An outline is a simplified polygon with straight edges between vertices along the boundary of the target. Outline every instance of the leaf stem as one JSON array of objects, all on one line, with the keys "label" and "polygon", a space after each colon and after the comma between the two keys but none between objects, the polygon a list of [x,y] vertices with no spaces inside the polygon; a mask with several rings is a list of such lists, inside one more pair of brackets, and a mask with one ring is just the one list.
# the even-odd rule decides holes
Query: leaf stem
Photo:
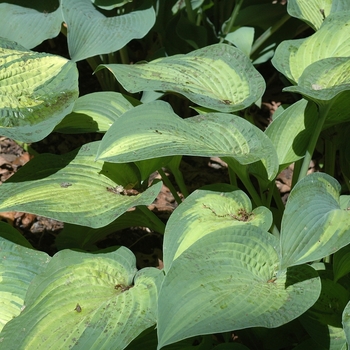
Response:
[{"label": "leaf stem", "polygon": [[231,15],[230,18],[230,19],[223,33],[223,36],[226,36],[231,30],[233,26],[238,14],[241,7],[243,3],[243,0],[238,0],[235,5]]},{"label": "leaf stem", "polygon": [[286,14],[277,22],[272,26],[265,31],[254,43],[252,46],[250,55],[253,55],[267,39],[283,25],[290,17],[290,15],[288,14]]},{"label": "leaf stem", "polygon": [[148,207],[144,205],[141,205],[137,207],[150,219],[150,221],[154,223],[155,229],[158,233],[164,234],[165,230],[165,225],[152,211],[148,209]]},{"label": "leaf stem", "polygon": [[194,12],[192,7],[191,0],[185,0],[186,10],[189,21],[195,24],[196,24],[196,21]]},{"label": "leaf stem", "polygon": [[298,179],[298,182],[305,177],[306,177],[312,157],[314,151],[316,146],[317,141],[321,132],[325,121],[329,111],[332,105],[332,103],[328,103],[325,105],[322,104],[318,105],[319,115],[319,116],[314,132],[311,136],[306,152],[300,171]]},{"label": "leaf stem", "polygon": [[182,201],[173,185],[166,175],[164,171],[161,168],[157,170],[158,172],[161,176],[162,180],[166,186],[167,186],[174,197],[177,203],[180,204],[182,203]]}]

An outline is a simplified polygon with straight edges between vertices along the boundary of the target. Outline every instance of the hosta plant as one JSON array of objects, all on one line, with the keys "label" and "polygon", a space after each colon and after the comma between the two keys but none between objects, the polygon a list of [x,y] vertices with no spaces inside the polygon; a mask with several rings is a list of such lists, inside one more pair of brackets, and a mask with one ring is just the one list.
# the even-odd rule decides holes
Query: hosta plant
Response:
[{"label": "hosta plant", "polygon": [[[288,0],[288,13],[259,37],[254,36],[255,26],[241,23],[262,4],[222,1],[219,5],[209,1],[170,1],[170,13],[161,1],[117,1],[63,0],[48,11],[41,8],[31,9],[8,3],[0,3],[0,10],[18,22],[17,30],[10,30],[3,22],[0,26],[0,133],[23,143],[37,142],[52,132],[71,133],[100,132],[104,137],[63,155],[38,154],[0,187],[0,211],[23,211],[63,221],[66,225],[55,240],[59,250],[53,257],[36,250],[11,225],[0,223],[0,328],[0,347],[7,349],[185,349],[197,346],[203,349],[346,349],[350,338],[350,254],[349,145],[348,141],[349,119],[350,6],[347,1]],[[274,53],[272,64],[290,85],[283,90],[298,95],[296,103],[278,108],[271,124],[264,132],[242,116],[241,111],[260,101],[266,89],[265,80],[253,64],[266,60]],[[128,248],[122,247],[100,251],[95,244],[113,231],[140,225],[163,235],[163,268],[136,268],[136,258]],[[182,156],[219,157],[227,163],[231,183],[210,185],[188,192],[180,167]],[[147,62],[126,65],[127,42],[144,37],[143,45],[149,44],[152,30],[160,35],[171,35],[162,26],[167,19],[176,26],[178,44],[183,41],[183,52],[174,44],[164,47]],[[149,208],[161,189],[162,181],[150,181],[151,174],[158,170],[169,187],[174,188],[164,173],[164,167],[171,172],[184,198],[173,192],[179,204],[165,224]],[[79,97],[77,61],[89,60],[104,88],[119,87],[119,91],[100,91]],[[304,38],[283,41],[277,48],[262,45],[269,40],[279,41],[273,35],[291,16],[313,28]],[[30,50],[45,39],[55,37],[61,29],[67,36],[70,59]],[[293,187],[285,207],[275,184],[277,174],[294,162]],[[188,119],[176,113],[164,95],[174,94],[194,108]],[[307,175],[309,165],[316,148],[322,153],[323,171]],[[218,26],[218,6],[232,9],[231,15]],[[270,2],[264,0],[264,6],[275,9]]]}]

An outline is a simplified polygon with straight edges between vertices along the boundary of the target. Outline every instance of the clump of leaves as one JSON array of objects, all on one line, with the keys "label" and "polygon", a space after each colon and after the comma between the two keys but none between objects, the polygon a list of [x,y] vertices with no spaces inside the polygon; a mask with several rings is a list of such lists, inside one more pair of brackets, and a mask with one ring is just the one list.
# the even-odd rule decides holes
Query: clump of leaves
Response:
[{"label": "clump of leaves", "polygon": [[[265,132],[236,114],[261,99],[266,88],[264,79],[253,65],[271,57],[278,42],[276,35],[289,20],[288,14],[275,21],[254,42],[254,33],[262,30],[258,22],[250,27],[242,24],[249,14],[262,9],[261,4],[243,6],[243,2],[172,1],[172,13],[167,12],[163,2],[65,0],[48,11],[28,8],[19,15],[17,5],[2,2],[0,9],[23,25],[17,32],[0,25],[0,97],[0,133],[23,142],[36,142],[54,131],[68,133],[99,132],[104,134],[102,140],[90,143],[62,156],[39,154],[0,187],[0,211],[16,210],[45,216],[65,222],[65,227],[56,240],[60,251],[52,257],[33,249],[18,231],[1,222],[0,296],[2,301],[0,342],[6,349],[67,348],[161,349],[168,345],[180,349],[200,344],[202,349],[246,348],[230,336],[233,330],[249,348],[267,348],[277,326],[281,334],[293,333],[296,338],[277,337],[274,349],[290,346],[298,339],[300,348],[345,348],[349,338],[349,258],[350,196],[344,191],[349,184],[347,129],[348,125],[350,5],[342,1],[330,1],[321,10],[316,1],[289,0],[288,13],[310,26],[315,32],[306,38],[283,41],[277,48],[272,61],[274,67],[288,79],[291,85],[284,90],[303,96],[297,102],[276,112],[277,116]],[[95,243],[115,230],[136,225],[164,234],[164,267],[137,269],[135,255],[124,246],[109,252],[98,252]],[[188,193],[179,165],[184,155],[203,157],[220,156],[228,165],[231,184],[212,184]],[[184,197],[165,224],[146,207],[157,197],[162,183],[148,180],[156,169],[162,175],[164,166],[171,171]],[[163,23],[167,21],[176,28],[176,39],[161,47],[151,47],[160,51],[148,63],[126,64],[129,40],[144,38],[143,44],[149,44],[150,30],[158,39],[171,33]],[[102,91],[79,97],[77,62],[84,58],[94,67],[103,87],[120,87],[120,91]],[[42,40],[56,35],[61,30],[66,30],[70,59],[31,51]],[[340,134],[335,146],[325,141],[324,172],[306,176],[310,161],[321,135],[330,131]],[[293,187],[285,208],[275,185],[276,175],[294,161]],[[165,92],[184,96],[198,114],[185,119],[176,114],[170,103],[157,99]],[[279,14],[286,7],[265,1],[263,5]],[[336,154],[339,154],[342,186],[335,177]],[[125,93],[143,93],[139,102]],[[195,28],[193,33],[203,33],[200,40],[185,28]],[[220,18],[219,13],[231,13],[230,18]],[[237,40],[243,32],[246,36],[244,43]],[[113,16],[102,11],[111,10]]]}]

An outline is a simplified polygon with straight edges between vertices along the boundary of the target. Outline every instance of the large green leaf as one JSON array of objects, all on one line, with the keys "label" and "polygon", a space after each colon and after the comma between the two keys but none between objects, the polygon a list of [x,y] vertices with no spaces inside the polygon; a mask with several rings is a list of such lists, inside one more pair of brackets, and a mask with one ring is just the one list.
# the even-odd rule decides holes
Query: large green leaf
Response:
[{"label": "large green leaf", "polygon": [[114,252],[97,255],[64,250],[55,255],[44,272],[33,280],[25,300],[26,307],[22,313],[5,327],[2,333],[2,346],[8,350],[33,349],[66,349],[70,348],[83,349],[123,349],[135,336],[156,323],[157,303],[157,285],[162,275],[160,270],[153,268],[144,269],[136,273],[135,258],[131,251],[123,247]]},{"label": "large green leaf", "polygon": [[[326,18],[318,31],[306,39],[291,40],[282,42],[278,47],[275,55],[272,61],[273,65],[291,81],[296,84],[306,68],[313,63],[322,59],[334,57],[350,57],[350,12],[339,12],[332,13]],[[316,80],[313,84],[317,84]]]},{"label": "large green leaf", "polygon": [[300,19],[304,21],[309,25],[315,30],[318,30],[321,26],[325,17],[327,17],[331,11],[332,4],[332,0],[289,0],[288,3],[288,12],[290,15]]},{"label": "large green leaf", "polygon": [[168,104],[162,101],[157,101],[138,106],[124,113],[111,127],[105,135],[101,143],[97,156],[100,159],[113,162],[129,162],[174,155],[213,156],[226,157],[232,157],[241,164],[249,164],[262,160],[265,165],[269,180],[275,177],[278,169],[278,162],[276,152],[269,138],[256,127],[242,118],[234,115],[221,113],[210,113],[190,118],[184,120],[176,115]]},{"label": "large green leaf", "polygon": [[211,190],[197,190],[190,195],[173,213],[167,223],[164,239],[163,252],[164,271],[168,272],[173,262],[177,258],[191,246],[204,236],[220,228],[230,228],[234,229],[235,226],[244,224],[257,226],[266,231],[269,229],[272,223],[272,214],[266,207],[259,207],[252,210],[252,205],[247,195],[242,190],[234,190],[232,185],[227,185],[219,192],[215,192]]},{"label": "large green leaf", "polygon": [[186,55],[177,55],[158,59],[146,64],[129,65],[115,64],[103,65],[99,68],[107,67],[127,91],[132,92],[160,90],[161,91],[173,91],[183,95],[193,102],[201,106],[224,112],[232,112],[248,107],[261,97],[265,89],[265,81],[253,66],[248,57],[235,47],[224,44],[216,44],[192,52]]},{"label": "large green leaf", "polygon": [[341,248],[350,243],[350,211],[340,207],[339,198],[340,185],[336,180],[327,174],[319,173],[313,173],[301,180],[293,189],[288,200],[282,221],[281,232],[281,264],[282,268],[317,260],[334,253]]},{"label": "large green leaf", "polygon": [[133,107],[133,106],[122,94],[108,91],[98,92],[85,95],[78,98],[75,103],[72,112],[69,114],[56,126],[55,131],[63,133],[73,133],[96,132],[106,132],[113,123],[116,120],[124,113]]},{"label": "large green leaf", "polygon": [[343,328],[345,332],[346,339],[348,344],[350,344],[350,301],[349,301],[344,310],[342,316],[342,320]]},{"label": "large green leaf", "polygon": [[107,225],[132,207],[139,205],[149,205],[156,197],[160,190],[162,184],[158,183],[138,195],[127,195],[123,190],[133,187],[138,181],[137,173],[131,164],[110,164],[94,160],[100,142],[94,142],[82,146],[79,151],[75,151],[61,156],[46,154],[39,155],[23,167],[13,176],[0,187],[0,211],[9,211],[13,210],[26,212],[44,216],[67,222],[96,228]]},{"label": "large green leaf", "polygon": [[304,157],[311,136],[314,131],[314,127],[317,121],[318,115],[316,105],[312,103],[308,103],[305,99],[301,99],[282,112],[268,127],[265,132],[265,133],[271,140],[277,152],[281,171],[286,166]]},{"label": "large green leaf", "polygon": [[278,271],[279,260],[277,252],[274,247],[278,245],[278,240],[272,235],[253,225],[240,225],[233,227],[220,229],[203,237],[190,247],[176,259],[166,275],[159,294],[158,313],[158,350],[165,345],[194,335],[218,333],[256,326],[272,328],[277,327],[294,319],[311,307],[319,296],[321,287],[317,273],[312,267],[305,265]]},{"label": "large green leaf", "polygon": [[67,25],[68,29],[68,46],[71,59],[76,62],[100,54],[107,54],[122,48],[133,39],[138,39],[144,37],[153,26],[155,22],[155,12],[153,7],[145,10],[135,11],[131,13],[113,17],[107,17],[96,10],[90,0],[62,0],[62,8],[63,18]]},{"label": "large green leaf", "polygon": [[26,142],[34,142],[40,140],[49,134],[58,123],[72,110],[74,102],[78,96],[78,72],[75,64],[62,57],[30,51],[15,43],[0,38],[0,134],[18,140]]},{"label": "large green leaf", "polygon": [[23,6],[18,6],[21,2],[17,1],[18,5],[2,2],[0,5],[0,12],[3,20],[0,23],[0,36],[16,42],[21,45],[29,49],[33,48],[42,42],[47,39],[56,37],[59,33],[61,28],[62,18],[61,10],[59,8],[52,12],[51,4],[47,1],[41,1],[44,9],[37,10],[33,8],[28,8],[28,1],[23,1]]},{"label": "large green leaf", "polygon": [[[322,59],[307,66],[298,80],[298,85],[285,88],[284,91],[295,92],[303,95],[319,104],[329,104],[329,102],[340,94],[350,90],[350,76],[348,72],[350,71],[350,61],[349,57],[334,57],[330,58]],[[349,93],[346,94],[347,99],[342,103],[341,108],[346,109],[350,107],[348,100]],[[338,99],[335,103],[339,104]]]},{"label": "large green leaf", "polygon": [[1,253],[0,264],[0,332],[6,323],[19,315],[24,307],[24,299],[27,292],[28,288],[34,277],[41,273],[45,269],[51,258],[46,253],[33,250],[13,243],[1,237],[0,238],[0,249]]}]

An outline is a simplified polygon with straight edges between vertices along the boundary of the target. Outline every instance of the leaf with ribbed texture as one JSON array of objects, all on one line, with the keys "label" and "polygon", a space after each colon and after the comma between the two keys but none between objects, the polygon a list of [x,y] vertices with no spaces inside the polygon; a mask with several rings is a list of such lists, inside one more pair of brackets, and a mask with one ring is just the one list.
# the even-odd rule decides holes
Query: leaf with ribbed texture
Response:
[{"label": "leaf with ribbed texture", "polygon": [[130,164],[110,164],[94,160],[99,145],[99,141],[83,145],[80,149],[61,156],[49,154],[43,154],[36,157],[23,167],[13,176],[0,187],[0,211],[21,211],[44,216],[67,222],[96,228],[107,225],[132,207],[139,205],[148,205],[153,202],[160,190],[162,184],[160,182],[149,188],[145,192],[135,195],[128,195],[124,191],[138,183],[137,170]]},{"label": "leaf with ribbed texture", "polygon": [[108,68],[127,91],[132,92],[160,90],[161,91],[173,91],[181,94],[198,105],[222,112],[232,112],[248,107],[261,97],[265,89],[265,81],[254,67],[248,57],[235,47],[225,44],[215,44],[192,52],[185,55],[177,55],[158,59],[149,63],[133,65],[111,64],[98,66]]},{"label": "leaf with ribbed texture", "polygon": [[46,267],[51,258],[46,253],[37,251],[13,243],[0,236],[0,249],[1,253],[0,262],[0,332],[6,323],[19,315],[24,305],[24,299],[27,292],[28,288],[34,277],[41,273]]},{"label": "leaf with ribbed texture", "polygon": [[134,107],[121,93],[105,91],[103,92],[97,92],[85,95],[78,98],[75,103],[72,112],[69,114],[56,126],[55,131],[63,133],[73,133],[96,132],[106,132],[116,119],[117,120],[123,113]]},{"label": "leaf with ribbed texture", "polygon": [[341,248],[350,243],[350,211],[340,207],[339,198],[340,184],[333,178],[327,174],[319,173],[313,173],[298,182],[291,192],[286,207],[282,221],[281,228],[281,264],[282,268],[317,260],[334,253]]},{"label": "leaf with ribbed texture", "polygon": [[[61,29],[62,17],[61,11],[58,7],[54,12],[48,11],[44,12],[40,12],[35,9],[29,8],[24,6],[20,6],[3,2],[0,5],[0,11],[2,18],[7,20],[0,21],[0,37],[6,38],[10,40],[14,41],[28,49],[34,48],[45,40],[56,37],[59,33]],[[23,5],[28,5],[28,1]]]},{"label": "leaf with ribbed texture", "polygon": [[60,121],[72,110],[74,102],[78,96],[78,75],[75,63],[58,56],[30,51],[15,43],[0,38],[0,134],[24,142],[33,142],[38,141],[47,136]]},{"label": "leaf with ribbed texture", "polygon": [[166,345],[195,335],[218,333],[251,327],[260,327],[275,328],[298,317],[314,304],[320,294],[321,286],[317,273],[312,267],[305,265],[278,271],[279,260],[278,253],[274,247],[278,245],[278,240],[272,235],[253,225],[239,225],[234,227],[219,229],[201,238],[176,259],[166,275],[159,293],[158,312],[158,350]]},{"label": "leaf with ribbed texture", "polygon": [[300,19],[305,22],[315,30],[318,30],[322,24],[324,19],[324,16],[327,17],[331,11],[332,4],[332,0],[289,0],[288,3],[288,13],[292,16]]},{"label": "leaf with ribbed texture", "polygon": [[[298,85],[285,88],[284,91],[295,92],[303,95],[319,104],[326,104],[338,95],[350,90],[350,62],[349,57],[333,57],[320,60],[309,65],[304,71],[298,80]],[[343,101],[342,108],[347,110],[350,106],[349,100]]]},{"label": "leaf with ribbed texture", "polygon": [[[320,29],[315,33],[306,39],[288,40],[281,43],[276,50],[275,56],[272,60],[273,65],[292,82],[296,84],[306,68],[313,63],[326,58],[337,57],[350,57],[350,12],[339,12],[331,13],[324,21]],[[317,81],[313,83],[317,89]]]},{"label": "leaf with ribbed texture", "polygon": [[272,214],[266,207],[259,207],[252,210],[252,205],[247,195],[242,190],[237,190],[231,185],[221,186],[226,191],[217,192],[210,190],[197,190],[190,195],[172,214],[166,226],[163,248],[163,253],[164,271],[168,272],[174,260],[176,259],[198,240],[216,230],[225,227],[234,229],[235,226],[244,224],[257,226],[266,231],[269,229],[272,223]]},{"label": "leaf with ribbed texture", "polygon": [[6,325],[2,333],[2,346],[8,350],[35,349],[67,349],[73,347],[77,349],[123,349],[135,336],[156,323],[157,299],[157,286],[162,275],[160,270],[153,268],[144,269],[137,272],[135,257],[127,248],[121,247],[115,252],[103,254],[89,254],[65,250],[58,253],[54,256],[45,271],[34,279],[28,291],[25,301],[26,306],[22,314]]},{"label": "leaf with ribbed texture", "polygon": [[267,136],[256,127],[242,118],[234,115],[221,113],[210,113],[189,118],[184,120],[175,114],[168,103],[161,101],[157,101],[138,106],[126,112],[115,122],[104,136],[97,154],[98,159],[114,162],[129,162],[174,155],[179,155],[232,157],[241,164],[250,164],[262,160],[266,169],[269,179],[275,178],[278,168],[278,161],[275,149]]},{"label": "leaf with ribbed texture", "polygon": [[280,170],[292,163],[304,157],[311,136],[314,131],[314,127],[317,121],[318,115],[316,105],[312,103],[308,103],[305,99],[301,99],[283,111],[268,127],[265,131],[265,134],[269,137],[276,149],[280,166]]},{"label": "leaf with ribbed texture", "polygon": [[72,60],[76,62],[100,54],[107,54],[122,49],[131,39],[139,39],[145,36],[155,23],[155,12],[153,7],[147,9],[113,17],[107,17],[96,10],[90,0],[63,0],[61,5],[64,20],[67,25],[68,34],[67,35],[69,52]]}]

